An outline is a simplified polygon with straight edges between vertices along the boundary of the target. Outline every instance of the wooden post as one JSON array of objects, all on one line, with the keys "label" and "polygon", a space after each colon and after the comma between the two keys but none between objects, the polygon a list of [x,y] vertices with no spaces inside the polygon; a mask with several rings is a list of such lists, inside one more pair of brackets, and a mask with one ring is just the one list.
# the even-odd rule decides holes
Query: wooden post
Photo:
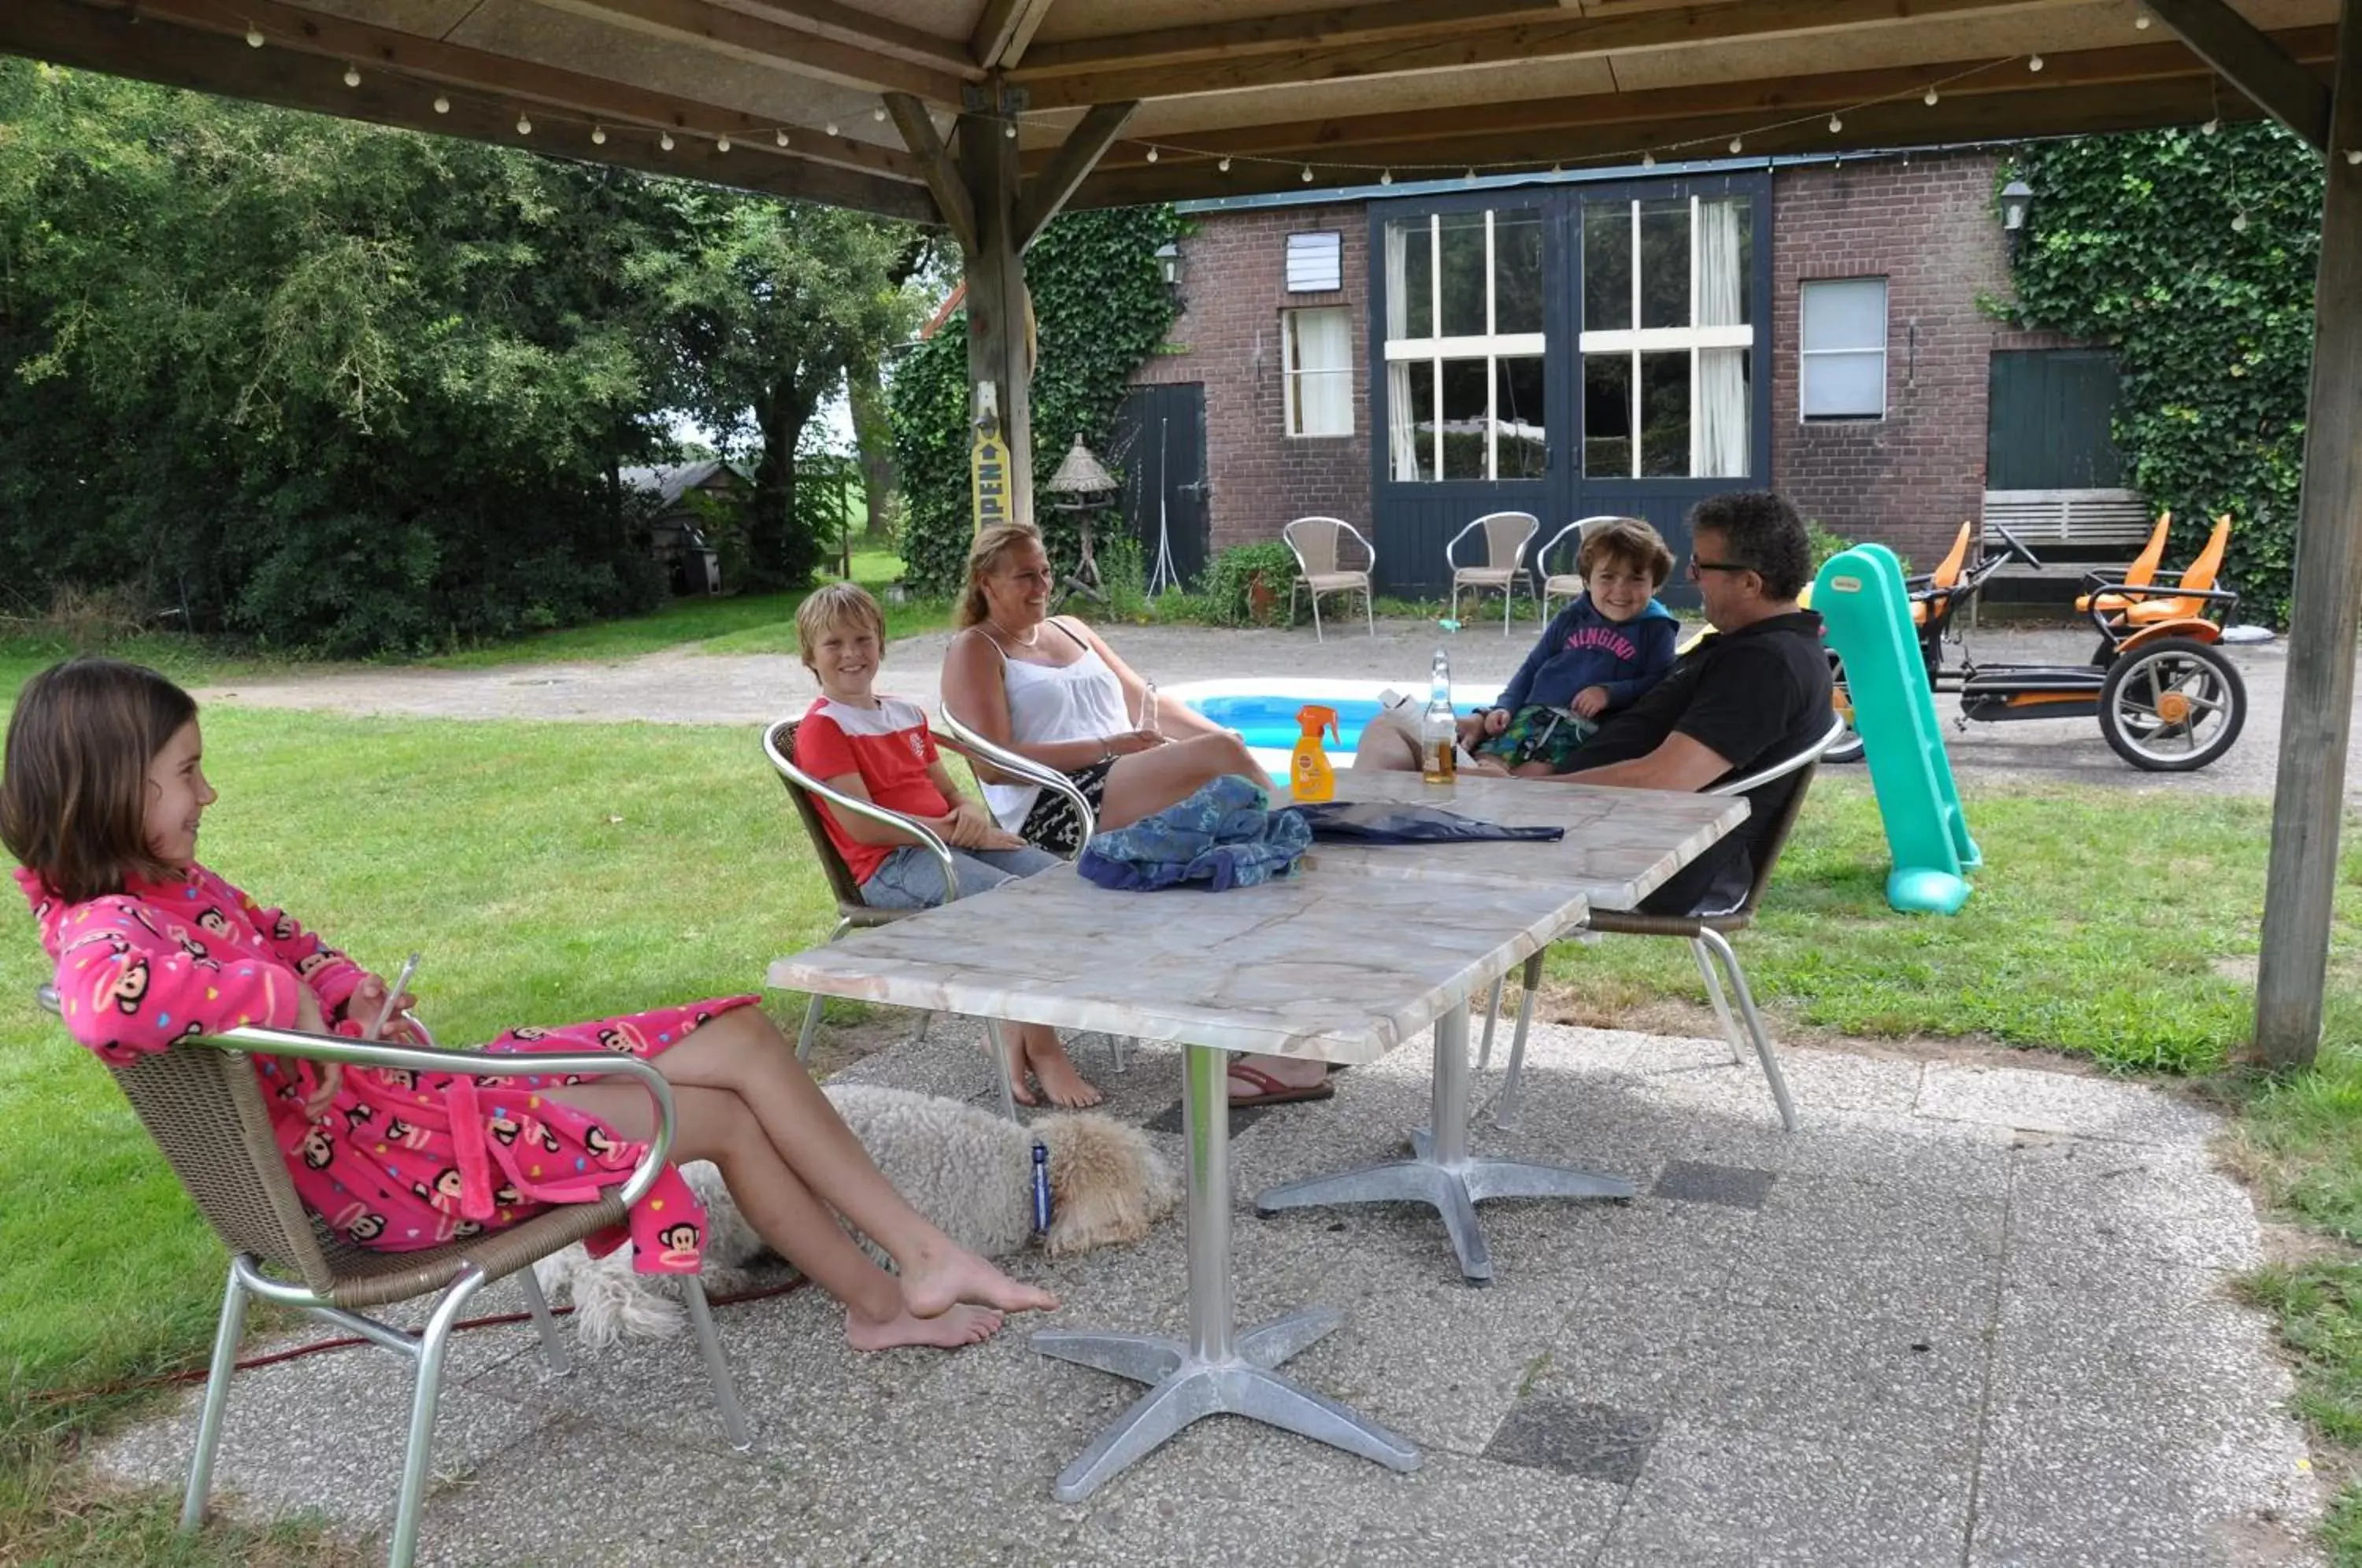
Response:
[{"label": "wooden post", "polygon": [[988,382],[996,388],[1001,436],[1010,449],[1011,514],[1016,521],[1033,523],[1029,383],[1031,371],[1027,300],[1021,239],[1016,228],[1020,190],[1019,142],[1005,133],[1021,104],[1018,94],[1001,86],[997,76],[988,85],[969,89],[969,111],[961,116],[958,132],[958,166],[975,219],[976,248],[966,255],[970,409],[973,414],[976,386]]},{"label": "wooden post", "polygon": [[2362,149],[2362,0],[2344,0],[2327,166],[2322,249],[2285,691],[2257,997],[2256,1046],[2262,1062],[2276,1067],[2304,1066],[2313,1060],[2320,1034],[2355,676],[2357,617],[2362,614],[2362,379],[2355,369],[2362,363],[2362,166],[2350,159]]}]

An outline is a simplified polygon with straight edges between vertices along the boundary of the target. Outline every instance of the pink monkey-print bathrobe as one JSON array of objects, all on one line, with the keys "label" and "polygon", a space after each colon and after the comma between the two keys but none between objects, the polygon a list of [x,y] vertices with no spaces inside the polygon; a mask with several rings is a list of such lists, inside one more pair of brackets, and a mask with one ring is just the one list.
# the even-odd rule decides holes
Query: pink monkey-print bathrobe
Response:
[{"label": "pink monkey-print bathrobe", "polygon": [[[543,1096],[557,1080],[525,1072],[506,1079],[349,1067],[328,1111],[314,1120],[302,1110],[318,1080],[319,1064],[259,1055],[251,1057],[284,1159],[304,1203],[354,1242],[390,1253],[420,1249],[514,1223],[555,1203],[585,1201],[627,1178],[645,1146],[621,1138],[596,1118]],[[16,874],[39,922],[69,1032],[111,1065],[127,1065],[181,1038],[243,1026],[295,1027],[298,986],[309,986],[337,1032],[359,1036],[366,1022],[341,1015],[364,971],[283,913],[264,908],[208,869],[194,866],[183,879],[133,883],[123,892],[68,907],[28,870]],[[745,995],[557,1028],[509,1030],[484,1049],[495,1053],[616,1051],[654,1057],[712,1017],[757,999]],[[692,1273],[699,1269],[707,1216],[677,1170],[669,1165],[627,1216],[637,1271]],[[625,1238],[618,1230],[590,1239],[593,1252],[610,1251]]]}]

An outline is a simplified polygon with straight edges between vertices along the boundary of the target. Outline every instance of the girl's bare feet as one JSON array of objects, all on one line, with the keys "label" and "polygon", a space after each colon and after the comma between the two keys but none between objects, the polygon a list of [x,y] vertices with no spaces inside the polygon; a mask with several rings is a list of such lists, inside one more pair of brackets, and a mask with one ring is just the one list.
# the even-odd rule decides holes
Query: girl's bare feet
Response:
[{"label": "girl's bare feet", "polygon": [[988,1308],[961,1305],[932,1317],[919,1317],[906,1309],[889,1320],[866,1320],[848,1308],[846,1315],[846,1335],[852,1349],[866,1352],[916,1346],[955,1349],[979,1342],[999,1331],[1004,1321],[1002,1313]]},{"label": "girl's bare feet", "polygon": [[900,1259],[901,1294],[911,1315],[925,1320],[946,1315],[965,1301],[1009,1311],[1056,1309],[1059,1299],[1051,1292],[1016,1281],[982,1258],[943,1239],[939,1245],[906,1259]]},{"label": "girl's bare feet", "polygon": [[1024,1048],[1025,1063],[1053,1104],[1063,1109],[1079,1109],[1101,1103],[1103,1094],[1083,1078],[1052,1030],[1043,1028],[1026,1032]]}]

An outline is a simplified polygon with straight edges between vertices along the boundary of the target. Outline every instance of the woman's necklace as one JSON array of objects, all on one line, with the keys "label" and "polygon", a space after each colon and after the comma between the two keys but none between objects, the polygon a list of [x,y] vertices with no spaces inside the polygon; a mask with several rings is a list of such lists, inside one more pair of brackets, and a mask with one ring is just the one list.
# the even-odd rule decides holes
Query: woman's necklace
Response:
[{"label": "woman's necklace", "polygon": [[991,621],[994,629],[1010,641],[1023,646],[1032,647],[1038,645],[1042,629],[1038,624],[1031,629],[1031,635],[1021,636],[1010,631],[997,621]]}]

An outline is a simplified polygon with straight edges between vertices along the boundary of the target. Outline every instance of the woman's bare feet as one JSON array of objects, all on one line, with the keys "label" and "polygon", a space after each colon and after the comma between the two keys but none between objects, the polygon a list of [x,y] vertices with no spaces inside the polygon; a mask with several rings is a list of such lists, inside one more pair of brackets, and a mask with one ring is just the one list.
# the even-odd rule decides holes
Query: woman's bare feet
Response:
[{"label": "woman's bare feet", "polygon": [[1021,1036],[1011,1036],[1003,1050],[1006,1063],[1005,1070],[1015,1103],[1029,1107],[1039,1106],[1040,1100],[1033,1095],[1029,1079],[1029,1053]]},{"label": "woman's bare feet", "polygon": [[907,1309],[883,1321],[865,1320],[848,1308],[846,1315],[846,1335],[852,1348],[865,1352],[918,1346],[955,1349],[979,1342],[998,1331],[1003,1323],[1003,1313],[988,1308],[961,1305],[932,1317],[919,1317]]},{"label": "woman's bare feet", "polygon": [[900,1260],[901,1294],[911,1316],[929,1320],[948,1314],[965,1301],[1007,1311],[1054,1310],[1060,1304],[1054,1293],[1016,1281],[977,1254],[954,1245],[945,1237],[936,1248]]},{"label": "woman's bare feet", "polygon": [[1063,1109],[1079,1109],[1101,1103],[1103,1094],[1082,1077],[1053,1031],[1044,1027],[1025,1031],[1023,1051],[1025,1064],[1053,1104]]}]

